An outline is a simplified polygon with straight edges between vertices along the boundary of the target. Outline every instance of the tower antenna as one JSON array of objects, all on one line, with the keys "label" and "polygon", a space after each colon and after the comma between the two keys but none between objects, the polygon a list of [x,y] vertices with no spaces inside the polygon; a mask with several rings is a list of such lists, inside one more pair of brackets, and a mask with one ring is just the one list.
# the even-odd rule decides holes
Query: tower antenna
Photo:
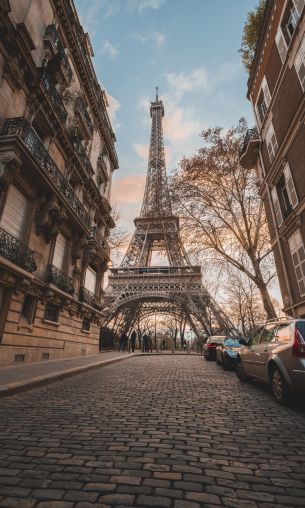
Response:
[{"label": "tower antenna", "polygon": [[158,91],[159,87],[157,85],[156,90],[156,101],[158,101]]}]

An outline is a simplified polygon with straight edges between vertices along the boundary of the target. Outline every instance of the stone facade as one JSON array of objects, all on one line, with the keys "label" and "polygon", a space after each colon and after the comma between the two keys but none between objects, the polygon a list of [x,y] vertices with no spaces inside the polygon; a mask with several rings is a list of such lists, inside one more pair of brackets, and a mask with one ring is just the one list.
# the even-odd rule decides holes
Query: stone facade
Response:
[{"label": "stone facade", "polygon": [[264,201],[285,311],[288,315],[305,318],[305,175],[304,171],[305,147],[305,0],[268,0],[266,7],[261,35],[257,48],[248,84],[248,97],[252,105],[257,127],[249,131],[241,151],[241,163],[248,168],[256,167],[260,185],[260,193]]},{"label": "stone facade", "polygon": [[0,0],[0,365],[97,353],[99,348],[99,335],[103,297],[103,280],[110,254],[107,238],[110,230],[114,225],[109,204],[112,173],[119,166],[114,146],[115,138],[107,112],[107,99],[97,80],[91,59],[93,53],[88,34],[83,32],[72,0]]}]

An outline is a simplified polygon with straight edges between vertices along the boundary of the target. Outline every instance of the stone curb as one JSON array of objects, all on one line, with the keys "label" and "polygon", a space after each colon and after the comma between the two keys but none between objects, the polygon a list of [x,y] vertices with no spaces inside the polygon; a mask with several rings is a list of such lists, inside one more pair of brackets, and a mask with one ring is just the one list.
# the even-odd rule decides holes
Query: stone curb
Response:
[{"label": "stone curb", "polygon": [[142,354],[141,353],[137,354],[126,355],[118,358],[114,358],[106,360],[101,361],[90,365],[80,366],[62,371],[49,374],[45,376],[41,376],[35,377],[29,380],[25,380],[10,384],[0,389],[0,398],[5,396],[23,392],[37,387],[47,385],[59,380],[79,374],[95,368],[109,365],[114,363],[123,361]]}]

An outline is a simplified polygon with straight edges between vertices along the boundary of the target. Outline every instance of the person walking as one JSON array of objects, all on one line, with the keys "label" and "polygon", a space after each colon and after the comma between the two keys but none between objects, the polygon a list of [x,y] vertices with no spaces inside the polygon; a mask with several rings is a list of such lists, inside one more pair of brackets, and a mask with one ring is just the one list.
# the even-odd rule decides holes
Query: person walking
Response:
[{"label": "person walking", "polygon": [[134,329],[130,337],[130,344],[131,352],[133,353],[135,350],[135,345],[137,337],[137,333]]},{"label": "person walking", "polygon": [[144,353],[148,352],[148,335],[145,333],[143,336],[143,351]]},{"label": "person walking", "polygon": [[127,346],[128,340],[128,339],[127,335],[125,331],[123,331],[120,336],[119,351],[124,352],[125,352]]},{"label": "person walking", "polygon": [[152,349],[153,342],[151,337],[152,336],[148,335],[147,348],[148,352],[152,353],[153,352]]}]

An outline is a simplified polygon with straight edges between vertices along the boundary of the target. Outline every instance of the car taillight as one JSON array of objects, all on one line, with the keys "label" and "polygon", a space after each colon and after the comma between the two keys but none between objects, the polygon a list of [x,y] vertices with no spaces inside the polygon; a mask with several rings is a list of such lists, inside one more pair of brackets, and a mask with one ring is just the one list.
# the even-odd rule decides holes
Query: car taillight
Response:
[{"label": "car taillight", "polygon": [[295,328],[294,336],[293,351],[293,356],[295,356],[305,358],[305,341],[303,337],[297,328]]},{"label": "car taillight", "polygon": [[207,347],[210,348],[216,348],[217,344],[213,343],[210,344],[209,343]]}]

